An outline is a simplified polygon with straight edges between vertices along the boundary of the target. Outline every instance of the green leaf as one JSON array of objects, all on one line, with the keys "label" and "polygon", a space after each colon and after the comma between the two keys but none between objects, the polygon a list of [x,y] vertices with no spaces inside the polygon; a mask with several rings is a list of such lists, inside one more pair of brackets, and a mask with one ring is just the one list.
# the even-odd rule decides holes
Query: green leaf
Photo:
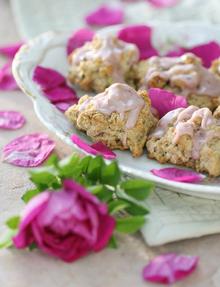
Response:
[{"label": "green leaf", "polygon": [[81,168],[82,172],[82,173],[86,173],[90,162],[92,158],[91,156],[86,156],[82,158],[79,164]]},{"label": "green leaf", "polygon": [[101,156],[97,156],[97,157],[91,159],[88,166],[87,173],[88,178],[92,180],[94,182],[100,181],[101,173],[102,168],[106,165],[105,164],[102,157]]},{"label": "green leaf", "polygon": [[131,197],[135,198],[137,200],[143,200],[147,198],[152,190],[154,189],[154,184],[148,181],[141,179],[130,179],[128,180],[123,182],[120,186],[125,192],[125,193]]},{"label": "green leaf", "polygon": [[126,208],[125,209],[129,214],[137,216],[135,215],[143,215],[141,216],[148,214],[149,212],[149,210],[141,205],[139,205],[129,201],[130,206],[129,206]]},{"label": "green leaf", "polygon": [[10,218],[6,221],[6,224],[10,229],[15,230],[17,229],[20,221],[20,217],[18,216],[14,216]]},{"label": "green leaf", "polygon": [[29,251],[33,251],[33,250],[37,249],[37,245],[35,243],[31,243],[28,247]]},{"label": "green leaf", "polygon": [[1,235],[0,240],[0,249],[8,248],[12,246],[13,245],[12,238],[16,235],[17,231],[18,230],[12,229],[8,229],[6,232]]},{"label": "green leaf", "polygon": [[57,155],[53,154],[46,160],[46,163],[45,161],[44,166],[49,166],[54,165],[52,166],[57,166],[59,159]]},{"label": "green leaf", "polygon": [[29,190],[22,195],[21,199],[26,203],[27,203],[34,197],[40,193],[41,192],[37,189],[33,189]]},{"label": "green leaf", "polygon": [[80,159],[80,157],[76,154],[74,154],[62,160],[58,163],[58,167],[60,176],[65,178],[69,178],[73,177],[73,176],[75,172],[74,172],[79,165]]},{"label": "green leaf", "polygon": [[105,186],[103,185],[95,185],[97,186],[91,186],[86,188],[101,201],[103,202],[107,202],[112,199],[113,194],[114,193]]},{"label": "green leaf", "polygon": [[142,216],[129,216],[131,217],[119,218],[117,219],[116,224],[116,229],[118,232],[127,233],[134,233],[140,229],[143,225],[145,222],[145,218]]},{"label": "green leaf", "polygon": [[45,166],[47,167],[43,167],[31,170],[30,173],[30,178],[33,183],[42,190],[43,187],[43,189],[52,187],[53,188],[58,188],[61,184],[59,177],[58,179],[58,174],[56,169],[54,167],[50,166]]},{"label": "green leaf", "polygon": [[118,165],[116,161],[114,161],[109,164],[103,167],[101,173],[101,182],[104,184],[108,184],[112,186],[116,186],[119,182],[121,177],[121,174]]},{"label": "green leaf", "polygon": [[116,238],[113,236],[112,236],[109,241],[108,243],[108,247],[113,249],[117,249],[118,245],[117,244]]},{"label": "green leaf", "polygon": [[129,207],[129,203],[121,199],[117,199],[119,200],[114,200],[109,203],[108,205],[109,213],[114,214],[120,211],[125,209],[125,208]]}]

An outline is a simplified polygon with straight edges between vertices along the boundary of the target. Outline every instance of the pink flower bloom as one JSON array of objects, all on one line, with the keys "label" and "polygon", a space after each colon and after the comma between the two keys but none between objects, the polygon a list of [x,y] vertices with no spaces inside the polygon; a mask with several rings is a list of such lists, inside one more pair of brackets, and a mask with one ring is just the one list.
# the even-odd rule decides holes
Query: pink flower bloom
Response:
[{"label": "pink flower bloom", "polygon": [[3,148],[3,160],[9,163],[17,166],[26,167],[33,167],[38,166],[50,155],[53,150],[55,146],[54,141],[50,140],[47,135],[38,133],[34,133],[36,134],[31,134],[19,137],[13,140],[9,143]]},{"label": "pink flower bloom", "polygon": [[67,55],[71,54],[73,50],[82,46],[87,42],[92,40],[95,33],[90,29],[88,28],[83,28],[74,32],[70,38],[68,39],[67,46]]},{"label": "pink flower bloom", "polygon": [[32,243],[36,243],[41,250],[48,254],[59,258],[67,262],[72,262],[84,256],[93,251],[97,252],[103,249],[108,243],[111,237],[115,227],[115,219],[109,215],[106,204],[100,203],[98,199],[90,193],[82,186],[71,180],[65,180],[63,189],[55,192],[46,191],[35,197],[28,203],[23,213],[17,235],[12,239],[16,248],[24,248]]},{"label": "pink flower bloom", "polygon": [[87,24],[90,25],[105,26],[119,24],[123,22],[124,17],[124,13],[121,7],[115,7],[107,5],[102,5],[96,10],[87,15],[85,19]]},{"label": "pink flower bloom", "polygon": [[144,280],[156,283],[168,284],[172,284],[188,276],[196,269],[198,262],[198,256],[192,256],[178,255],[174,253],[170,253],[155,257],[143,270],[143,276]]},{"label": "pink flower bloom", "polygon": [[20,48],[20,47],[24,44],[20,42],[18,43],[17,43],[5,46],[1,46],[0,49],[0,54],[9,58],[13,59],[15,55]]},{"label": "pink flower bloom", "polygon": [[186,170],[178,168],[164,168],[160,169],[152,169],[151,172],[155,175],[159,177],[174,181],[181,182],[192,183],[196,183],[202,181],[204,178],[204,176],[196,172],[190,170]]},{"label": "pink flower bloom", "polygon": [[0,90],[10,91],[13,90],[17,90],[18,88],[17,84],[12,74],[11,67],[11,65],[12,63],[10,59],[1,69],[0,67]]},{"label": "pink flower bloom", "polygon": [[151,102],[153,108],[154,108],[158,111],[160,118],[162,117],[170,111],[179,108],[186,108],[188,105],[186,98],[182,96],[178,96],[173,93],[169,91],[157,88],[150,88],[148,92]]},{"label": "pink flower bloom", "polygon": [[21,128],[25,123],[26,121],[22,114],[18,112],[14,111],[0,111],[0,128],[3,129],[10,129],[12,130]]},{"label": "pink flower bloom", "polygon": [[121,29],[118,33],[118,38],[121,40],[126,42],[135,44],[138,48],[140,53],[140,59],[145,59],[158,54],[157,50],[153,47],[152,42],[152,28],[148,26],[144,25],[132,25],[134,26],[129,26]]},{"label": "pink flower bloom", "polygon": [[164,8],[174,6],[178,4],[179,1],[180,3],[180,0],[145,0],[154,6],[156,8]]},{"label": "pink flower bloom", "polygon": [[105,145],[101,142],[98,142],[94,144],[90,145],[88,144],[75,134],[71,136],[71,138],[72,142],[78,146],[80,148],[90,154],[97,155],[101,155],[105,158],[108,159],[112,159],[116,158],[116,154],[113,152]]}]

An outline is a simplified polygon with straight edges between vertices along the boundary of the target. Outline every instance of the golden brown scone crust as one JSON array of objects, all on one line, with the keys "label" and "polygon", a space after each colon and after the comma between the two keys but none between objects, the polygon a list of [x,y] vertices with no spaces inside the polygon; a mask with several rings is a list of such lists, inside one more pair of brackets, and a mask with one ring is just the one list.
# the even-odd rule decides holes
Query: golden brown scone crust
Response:
[{"label": "golden brown scone crust", "polygon": [[85,132],[91,138],[94,143],[100,141],[107,145],[111,150],[116,149],[125,150],[129,149],[134,157],[137,157],[141,155],[147,139],[147,136],[152,127],[156,126],[157,120],[152,114],[150,108],[150,101],[147,95],[146,91],[139,91],[138,94],[145,100],[145,105],[140,112],[135,126],[130,129],[126,129],[125,126],[128,116],[128,112],[126,112],[124,119],[121,119],[119,114],[117,112],[113,112],[110,116],[101,113],[95,109],[92,103],[87,106],[83,111],[80,111],[80,107],[84,101],[85,101],[90,97],[86,95],[82,97],[77,105],[74,105],[67,110],[66,115],[76,128]]},{"label": "golden brown scone crust", "polygon": [[[123,51],[120,56],[120,59],[117,64],[112,64],[107,61],[105,61],[101,58],[93,59],[87,59],[83,60],[76,64],[72,60],[73,55],[79,53],[81,49],[85,46],[92,49],[99,49],[102,41],[98,38],[94,38],[92,42],[88,42],[82,47],[75,50],[70,54],[68,58],[69,64],[69,68],[68,79],[70,83],[78,85],[82,90],[87,91],[102,92],[108,87],[112,84],[116,82],[114,74],[116,69],[116,73],[120,68],[120,72],[123,79],[119,82],[129,82],[131,79],[130,70],[134,63],[134,59],[137,55],[136,56],[137,50],[128,49]],[[115,39],[116,42],[120,40]],[[136,62],[139,60],[137,58]]]},{"label": "golden brown scone crust", "polygon": [[168,163],[189,167],[195,169],[199,172],[205,172],[214,177],[220,176],[220,126],[215,125],[211,125],[207,128],[209,131],[213,131],[216,136],[212,138],[202,145],[198,159],[195,159],[192,157],[193,141],[191,136],[185,134],[180,137],[178,143],[174,143],[173,141],[175,134],[174,120],[170,124],[167,130],[164,135],[160,138],[153,136],[148,138],[147,145],[148,157],[154,159],[163,164]]}]

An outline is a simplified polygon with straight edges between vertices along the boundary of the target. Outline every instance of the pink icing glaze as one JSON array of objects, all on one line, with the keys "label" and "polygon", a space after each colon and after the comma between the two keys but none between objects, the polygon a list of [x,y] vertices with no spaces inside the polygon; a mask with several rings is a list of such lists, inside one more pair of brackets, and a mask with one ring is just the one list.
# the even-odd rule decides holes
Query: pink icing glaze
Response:
[{"label": "pink icing glaze", "polygon": [[129,111],[128,118],[126,124],[126,128],[129,129],[134,127],[138,118],[138,116],[141,110],[145,105],[144,101],[137,93],[134,89],[129,86],[125,84],[116,83],[112,85],[103,92],[85,101],[81,106],[80,111],[84,110],[88,104],[92,103],[95,109],[100,112],[106,115],[111,115],[114,111],[120,114],[121,119],[124,119],[125,113]]},{"label": "pink icing glaze", "polygon": [[150,68],[147,73],[145,79],[145,83],[147,86],[151,79],[157,75],[165,80],[170,82],[171,87],[175,87],[177,81],[181,82],[184,87],[179,93],[180,94],[186,96],[190,94],[195,93],[199,95],[206,95],[212,97],[218,97],[220,94],[220,81],[218,77],[207,69],[203,67],[201,63],[198,62],[194,64],[184,64],[186,57],[195,58],[194,54],[188,53],[180,57],[161,57],[153,56],[149,61]]},{"label": "pink icing glaze", "polygon": [[133,51],[132,58],[130,58],[130,63],[136,63],[139,58],[139,52],[137,48],[134,44],[126,43],[112,36],[99,36],[101,35],[95,37],[101,39],[101,47],[93,47],[90,45],[85,45],[80,49],[76,50],[76,51],[72,56],[72,62],[77,64],[84,60],[90,60],[101,59],[106,62],[113,66],[114,70],[113,71],[113,77],[114,81],[120,82],[124,82],[122,73],[120,65],[120,61],[122,54],[126,51]]}]

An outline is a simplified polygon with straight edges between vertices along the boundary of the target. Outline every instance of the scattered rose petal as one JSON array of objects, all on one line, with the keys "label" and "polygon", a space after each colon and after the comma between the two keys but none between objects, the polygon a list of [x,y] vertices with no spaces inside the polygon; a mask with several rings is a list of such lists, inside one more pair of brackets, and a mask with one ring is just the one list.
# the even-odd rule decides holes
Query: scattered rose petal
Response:
[{"label": "scattered rose petal", "polygon": [[25,119],[21,113],[14,111],[0,111],[0,128],[5,129],[12,129],[12,130],[21,128],[25,123],[26,122]]},{"label": "scattered rose petal", "polygon": [[11,44],[13,45],[1,46],[0,49],[0,54],[12,59],[13,59],[15,55],[20,48],[23,44],[24,43],[18,42],[20,43]]},{"label": "scattered rose petal", "polygon": [[39,166],[49,155],[52,151],[54,149],[55,145],[54,141],[50,140],[47,135],[38,133],[26,135],[17,138],[13,140],[4,147],[3,152],[3,159],[7,162],[17,166],[26,167],[32,167]]},{"label": "scattered rose petal", "polygon": [[188,276],[196,269],[198,263],[199,257],[195,256],[178,255],[174,253],[170,253],[155,257],[148,265],[144,267],[143,272],[143,276],[144,280],[156,283],[168,284],[172,284]]},{"label": "scattered rose petal", "polygon": [[44,91],[45,94],[49,100],[53,103],[61,102],[66,101],[74,100],[77,99],[75,91],[71,88],[66,85],[62,85],[64,86],[59,86],[54,88],[50,90]]},{"label": "scattered rose petal", "polygon": [[200,45],[195,46],[191,48],[186,48],[178,47],[175,49],[169,52],[168,52],[166,56],[171,57],[178,57],[186,53],[190,52],[201,58],[204,66],[208,69],[211,65],[212,61],[220,57],[220,46],[217,42],[213,41],[211,41],[211,42]]},{"label": "scattered rose petal", "polygon": [[153,47],[151,39],[152,37],[152,31],[151,27],[144,25],[133,25],[135,26],[131,26],[124,28],[122,28],[118,33],[118,38],[126,42],[135,44],[139,49],[140,55],[140,59],[145,59],[158,54],[157,50]]},{"label": "scattered rose petal", "polygon": [[65,84],[65,77],[61,74],[53,69],[49,68],[46,68],[41,66],[37,66],[34,71],[33,78],[34,81],[39,84],[42,89],[45,90],[49,90],[57,87],[61,85]]},{"label": "scattered rose petal", "polygon": [[109,159],[114,159],[116,156],[116,154],[109,149],[108,148],[108,147],[104,145],[105,144],[99,142],[95,144],[89,145],[78,136],[77,135],[73,135],[72,134],[71,139],[73,142],[75,144],[80,148],[87,152],[88,153],[95,155],[102,155],[104,158]]},{"label": "scattered rose petal", "polygon": [[156,8],[164,8],[173,6],[177,4],[180,0],[147,0],[147,2],[148,2]]},{"label": "scattered rose petal", "polygon": [[11,67],[12,62],[10,61],[9,61],[1,68],[0,69],[0,90],[4,90],[8,91],[13,90],[17,90],[18,88],[17,84],[12,74]]},{"label": "scattered rose petal", "polygon": [[77,104],[78,100],[77,98],[76,100],[72,101],[59,102],[54,105],[62,112],[65,112],[68,108],[75,104]]},{"label": "scattered rose petal", "polygon": [[92,40],[95,33],[90,29],[88,28],[82,28],[73,33],[73,35],[68,39],[67,46],[67,55],[71,54],[73,50],[82,46],[87,42]]},{"label": "scattered rose petal", "polygon": [[162,117],[170,111],[179,108],[185,108],[188,106],[186,98],[182,96],[178,96],[169,91],[157,88],[150,88],[148,92],[151,102],[153,108],[154,108],[158,111],[160,118]]},{"label": "scattered rose petal", "polygon": [[106,5],[102,5],[96,10],[87,15],[85,19],[87,24],[91,25],[104,26],[119,24],[123,22],[124,17],[124,13],[121,7],[119,6],[115,7]]},{"label": "scattered rose petal", "polygon": [[204,176],[196,172],[189,170],[182,169],[178,168],[164,168],[160,169],[152,169],[151,172],[156,176],[170,180],[178,182],[195,183],[202,181],[204,178]]},{"label": "scattered rose petal", "polygon": [[213,41],[202,45],[200,45],[196,46],[189,50],[197,56],[201,58],[205,67],[209,68],[211,65],[212,61],[219,57],[220,57],[220,45],[217,43]]}]

